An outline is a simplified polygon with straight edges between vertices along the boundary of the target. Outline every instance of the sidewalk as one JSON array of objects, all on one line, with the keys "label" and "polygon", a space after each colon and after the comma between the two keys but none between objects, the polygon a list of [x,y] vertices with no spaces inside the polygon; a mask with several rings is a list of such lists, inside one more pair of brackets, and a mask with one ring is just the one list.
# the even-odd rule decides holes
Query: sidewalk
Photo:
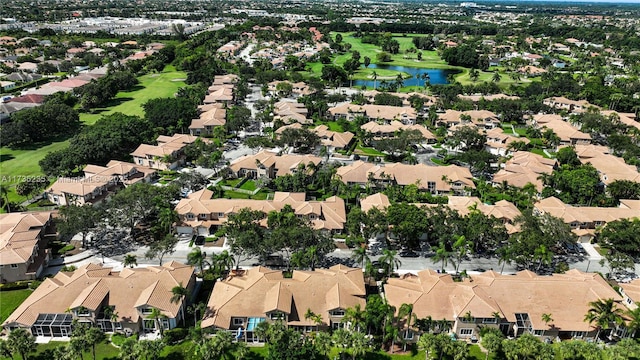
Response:
[{"label": "sidewalk", "polygon": [[602,257],[598,251],[594,248],[593,244],[589,243],[580,243],[579,246],[581,245],[585,250],[589,256],[589,260],[593,260],[598,261],[602,259]]}]

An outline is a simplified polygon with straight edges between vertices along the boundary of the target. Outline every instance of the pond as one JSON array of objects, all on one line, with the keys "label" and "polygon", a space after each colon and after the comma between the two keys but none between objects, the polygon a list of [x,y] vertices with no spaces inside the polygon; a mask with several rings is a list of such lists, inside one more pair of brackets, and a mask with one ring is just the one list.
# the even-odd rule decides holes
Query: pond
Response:
[{"label": "pond", "polygon": [[[425,81],[419,77],[426,72],[429,76],[429,80],[431,84],[449,84],[448,76],[457,74],[461,71],[450,69],[435,69],[417,68],[401,66],[380,65],[370,64],[367,70],[368,74],[369,74],[376,69],[382,69],[396,71],[410,74],[412,77],[404,80],[404,86],[424,86]],[[374,80],[353,80],[353,87],[359,87],[364,85],[370,87],[374,87]],[[392,79],[378,77],[375,85],[379,87],[382,80],[389,82],[395,81],[395,77]]]}]

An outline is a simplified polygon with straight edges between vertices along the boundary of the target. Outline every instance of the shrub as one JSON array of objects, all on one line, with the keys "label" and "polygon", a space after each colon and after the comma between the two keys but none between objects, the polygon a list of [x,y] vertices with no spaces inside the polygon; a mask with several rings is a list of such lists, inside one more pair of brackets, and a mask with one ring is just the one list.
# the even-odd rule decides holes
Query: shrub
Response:
[{"label": "shrub", "polygon": [[175,328],[173,329],[164,331],[164,340],[165,340],[167,344],[176,344],[180,342],[186,338],[189,334],[189,333],[188,329],[182,328]]},{"label": "shrub", "polygon": [[1,284],[0,285],[0,291],[7,291],[14,290],[27,289],[29,286],[30,281],[19,281],[11,283]]}]

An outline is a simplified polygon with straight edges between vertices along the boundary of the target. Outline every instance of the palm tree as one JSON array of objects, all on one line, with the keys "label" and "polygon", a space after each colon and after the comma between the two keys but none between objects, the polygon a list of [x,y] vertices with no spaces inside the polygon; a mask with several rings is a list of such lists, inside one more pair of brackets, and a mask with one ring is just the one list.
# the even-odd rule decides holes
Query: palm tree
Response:
[{"label": "palm tree", "polygon": [[395,80],[396,85],[398,93],[400,91],[400,87],[401,89],[404,85],[404,78],[402,73],[398,73]]},{"label": "palm tree", "polygon": [[492,78],[492,82],[496,83],[500,82],[502,77],[501,76],[499,73],[499,72],[496,71],[493,75]]},{"label": "palm tree", "polygon": [[207,306],[204,302],[200,302],[199,303],[190,305],[187,308],[187,312],[192,313],[194,316],[194,324],[197,324],[198,320],[197,320],[199,312],[200,313],[201,313],[206,310]]},{"label": "palm tree", "polygon": [[386,272],[386,276],[389,277],[392,275],[395,270],[401,266],[401,261],[396,258],[397,251],[387,249],[383,249],[382,255],[379,260]]},{"label": "palm tree", "polygon": [[213,266],[219,269],[222,273],[226,274],[232,269],[234,265],[239,266],[239,263],[236,265],[233,257],[226,249],[217,255],[212,253]]},{"label": "palm tree", "polygon": [[441,262],[441,272],[443,273],[445,272],[445,268],[451,260],[453,256],[453,254],[447,250],[446,245],[443,241],[441,241],[432,258],[433,263]]},{"label": "palm tree", "polygon": [[149,316],[149,319],[155,320],[154,321],[156,327],[159,331],[160,337],[162,338],[164,333],[164,329],[162,325],[162,319],[166,319],[168,317],[167,316],[163,314],[160,310],[156,308],[152,308],[152,310]]},{"label": "palm tree", "polygon": [[[403,335],[403,339],[407,339],[413,323],[417,320],[417,316],[413,312],[413,304],[403,303],[400,307],[398,311],[398,319],[405,319],[404,326],[407,328]],[[406,351],[406,341],[404,350]]]},{"label": "palm tree", "polygon": [[509,264],[513,261],[513,257],[511,252],[509,248],[505,246],[503,246],[497,250],[497,252],[499,259],[498,264],[502,266],[501,267],[500,274],[502,274],[505,266],[505,264],[509,263]]},{"label": "palm tree", "polygon": [[152,341],[148,340],[144,340],[136,343],[134,347],[134,352],[136,360],[137,359],[154,360],[158,358],[160,354],[164,347],[164,344],[162,340],[154,340]]},{"label": "palm tree", "polygon": [[364,269],[366,264],[369,263],[370,260],[367,254],[366,244],[363,243],[358,246],[353,250],[352,254],[352,258],[356,263],[361,264],[363,269]]},{"label": "palm tree", "polygon": [[376,86],[377,74],[375,70],[371,72],[371,76],[374,82],[374,90],[378,88]]},{"label": "palm tree", "polygon": [[327,332],[323,331],[315,334],[313,341],[313,343],[317,351],[321,353],[324,357],[327,355],[333,346],[332,336]]},{"label": "palm tree", "polygon": [[360,304],[356,304],[353,308],[349,308],[345,310],[344,320],[351,323],[355,329],[358,333],[366,323],[366,311],[361,309]]},{"label": "palm tree", "polygon": [[541,315],[541,319],[548,327],[548,323],[554,321],[551,314],[549,313],[544,313]]},{"label": "palm tree", "polygon": [[469,77],[472,82],[476,82],[478,80],[479,76],[480,75],[478,70],[474,68],[472,68],[469,72]]},{"label": "palm tree", "polygon": [[636,307],[635,309],[631,310],[627,310],[624,315],[627,321],[626,325],[625,325],[628,330],[631,333],[630,337],[635,337],[635,335],[640,328],[640,307]]},{"label": "palm tree", "polygon": [[11,331],[7,339],[7,347],[14,353],[18,353],[23,360],[28,360],[28,354],[36,351],[36,346],[35,339],[31,333],[24,329],[20,328]]},{"label": "palm tree", "polygon": [[318,326],[322,325],[323,321],[322,316],[321,314],[317,314],[313,312],[310,308],[308,308],[306,313],[305,314],[305,319],[307,320],[311,320]]},{"label": "palm tree", "polygon": [[364,356],[371,347],[369,340],[364,333],[358,332],[353,332],[350,337],[350,347],[353,360],[359,358],[363,358]]},{"label": "palm tree", "polygon": [[92,354],[93,360],[96,360],[96,345],[104,341],[105,337],[104,332],[99,328],[94,326],[90,326],[87,330],[84,335],[85,340],[92,350]]},{"label": "palm tree", "polygon": [[619,325],[623,323],[623,316],[622,318],[623,311],[612,298],[603,300],[602,299],[588,303],[590,307],[583,321],[586,321],[590,324],[594,323],[598,329],[596,336],[596,340],[597,340],[602,329],[606,330],[610,329],[612,325]]},{"label": "palm tree", "polygon": [[123,266],[133,268],[133,267],[138,265],[136,255],[130,254],[126,254],[123,260]]},{"label": "palm tree", "polygon": [[204,265],[209,263],[206,260],[207,256],[206,252],[202,252],[199,248],[195,247],[187,256],[187,264],[191,265],[195,265],[200,269],[199,273],[202,275],[204,271]]},{"label": "palm tree", "polygon": [[189,292],[187,288],[183,287],[182,282],[180,282],[179,285],[173,287],[171,291],[172,293],[170,300],[171,303],[180,304],[180,311],[182,315],[183,325],[186,325],[186,321],[184,313],[184,308],[185,302],[189,295]]},{"label": "palm tree", "polygon": [[173,225],[173,223],[178,221],[179,217],[176,211],[168,208],[163,208],[158,215],[158,220],[162,228],[165,232],[167,234],[171,233],[171,229]]}]

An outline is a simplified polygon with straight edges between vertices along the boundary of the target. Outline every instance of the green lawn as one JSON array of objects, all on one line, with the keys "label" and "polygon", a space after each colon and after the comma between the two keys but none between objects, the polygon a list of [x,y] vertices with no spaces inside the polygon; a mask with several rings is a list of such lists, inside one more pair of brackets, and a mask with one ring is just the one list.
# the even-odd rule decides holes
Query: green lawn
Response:
[{"label": "green lawn", "polygon": [[240,185],[240,189],[251,191],[253,191],[257,189],[257,187],[255,181],[251,180],[247,180],[241,187]]},{"label": "green lawn", "polygon": [[29,289],[21,289],[23,290],[0,291],[0,324],[4,322],[15,309],[33,292]]},{"label": "green lawn", "polygon": [[[185,86],[186,73],[175,70],[174,66],[167,66],[162,73],[144,75],[139,78],[140,83],[134,90],[121,92],[117,94],[110,107],[102,109],[97,109],[92,113],[80,113],[80,119],[84,124],[92,125],[102,116],[116,112],[120,112],[130,115],[144,116],[142,105],[150,99],[166,97],[171,97],[181,87]],[[19,202],[26,199],[15,193],[15,184],[21,181],[26,176],[42,175],[38,162],[51,152],[62,149],[68,146],[68,140],[64,140],[33,146],[27,149],[12,150],[6,147],[0,148],[0,184],[9,186],[9,201]]]},{"label": "green lawn", "polygon": [[253,195],[251,195],[243,193],[232,191],[225,191],[223,195],[223,198],[239,199],[247,199],[266,200],[269,193],[269,192],[262,190]]},{"label": "green lawn", "polygon": [[317,121],[316,124],[321,125],[326,125],[330,131],[339,132],[341,133],[345,131],[344,130],[340,124],[336,121],[326,121],[328,122]]},{"label": "green lawn", "polygon": [[375,156],[384,156],[387,155],[371,147],[363,147],[361,143],[358,143],[354,152],[354,153],[362,155]]},{"label": "green lawn", "polygon": [[172,97],[178,90],[178,89],[185,86],[186,73],[178,71],[172,66],[166,66],[162,73],[149,74],[139,77],[139,84],[132,90],[119,92],[108,107],[93,110],[92,113],[81,113],[80,118],[83,123],[90,125],[95,123],[101,116],[119,112],[129,115],[133,115],[144,116],[142,105],[150,99]]}]

